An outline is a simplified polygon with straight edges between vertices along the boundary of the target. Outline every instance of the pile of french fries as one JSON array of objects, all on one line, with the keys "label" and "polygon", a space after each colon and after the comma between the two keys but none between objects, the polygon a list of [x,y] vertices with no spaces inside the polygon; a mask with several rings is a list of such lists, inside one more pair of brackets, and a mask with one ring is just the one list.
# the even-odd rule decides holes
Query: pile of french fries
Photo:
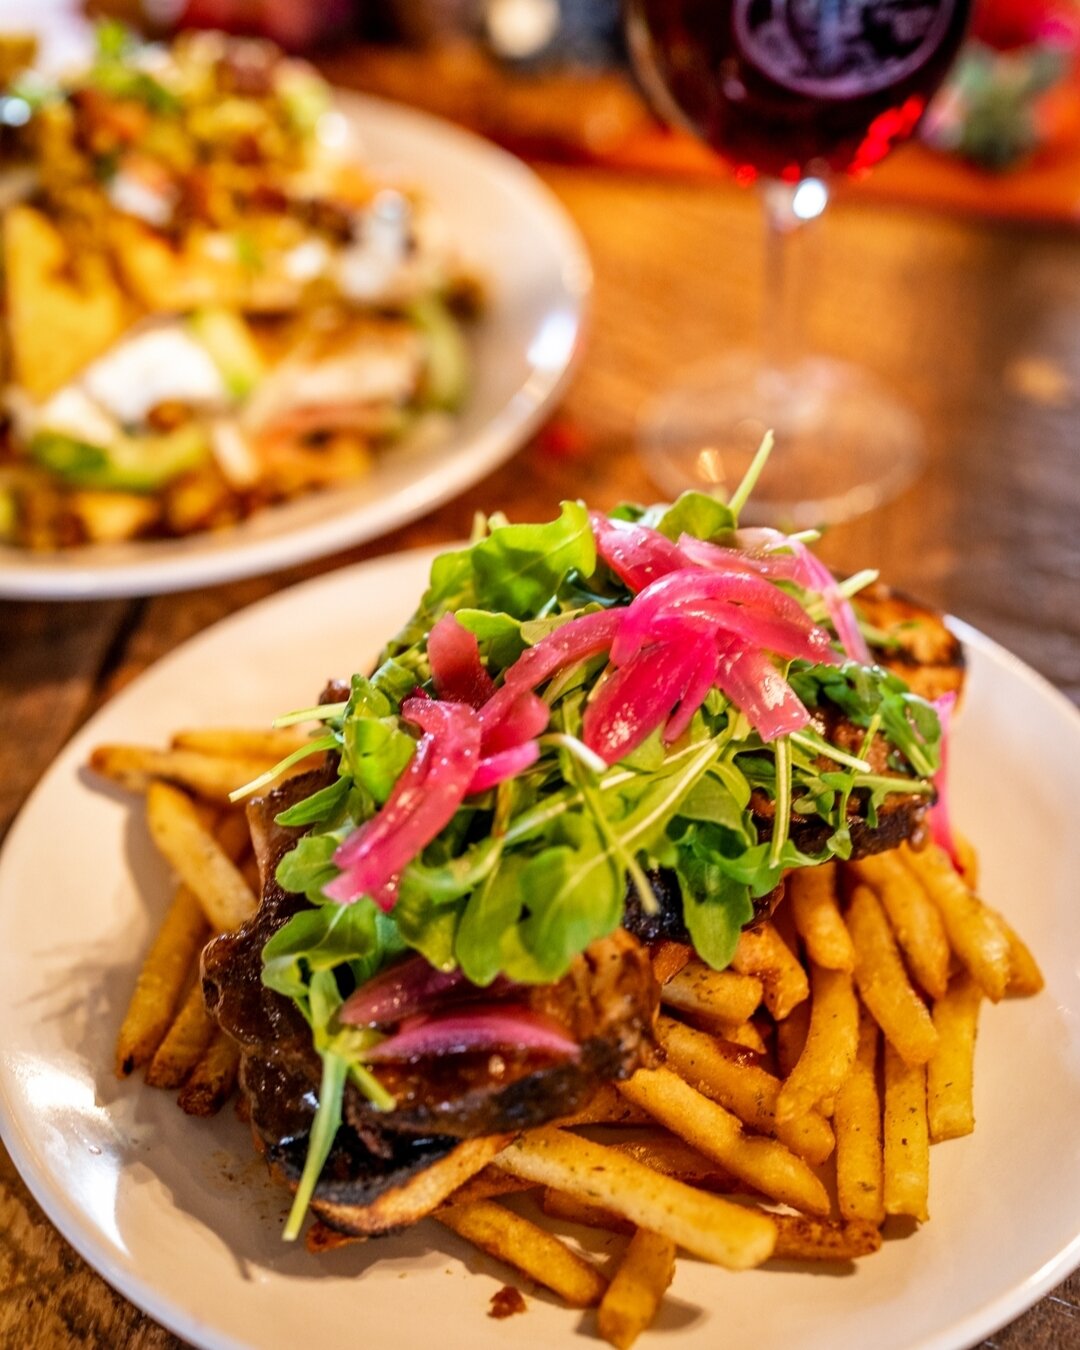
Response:
[{"label": "pile of french fries", "polygon": [[[785,899],[771,921],[743,934],[731,968],[714,973],[684,945],[659,942],[651,953],[661,1001],[656,1030],[662,1061],[604,1089],[576,1116],[482,1147],[462,1145],[450,1188],[431,1185],[431,1211],[439,1223],[579,1308],[596,1308],[598,1333],[613,1346],[628,1347],[653,1321],[673,1274],[677,1249],[733,1270],[773,1260],[847,1263],[880,1249],[882,1224],[892,1215],[923,1223],[929,1216],[929,1145],[974,1130],[973,1063],[980,1004],[1038,992],[1044,984],[1035,958],[1003,917],[978,898],[976,854],[964,843],[961,875],[941,849],[908,847],[847,864],[832,863],[788,874]],[[90,766],[112,781],[145,795],[150,833],[179,883],[142,968],[117,1041],[116,1064],[120,1076],[144,1066],[147,1084],[180,1090],[179,1103],[189,1114],[210,1115],[226,1102],[236,1081],[236,1048],[216,1028],[202,1004],[198,957],[209,935],[233,928],[256,910],[258,882],[246,820],[227,795],[304,743],[294,731],[181,732],[166,751],[115,745],[98,748]],[[580,1225],[629,1236],[625,1251],[610,1279],[580,1248],[499,1200],[530,1190],[549,1226]],[[315,1221],[307,1245],[318,1253],[357,1239]]]}]

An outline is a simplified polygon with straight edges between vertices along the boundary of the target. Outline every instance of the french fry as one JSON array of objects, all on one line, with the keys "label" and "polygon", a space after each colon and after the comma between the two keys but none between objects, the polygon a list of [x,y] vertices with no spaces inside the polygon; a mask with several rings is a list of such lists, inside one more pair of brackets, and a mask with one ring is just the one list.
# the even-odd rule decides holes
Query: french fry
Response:
[{"label": "french fry", "polygon": [[913,882],[911,873],[896,851],[875,855],[846,865],[848,873],[874,890],[882,903],[899,946],[915,979],[932,999],[940,998],[947,988],[950,954],[949,944],[940,912],[921,884]]},{"label": "french fry", "polygon": [[944,997],[936,1001],[933,1011],[933,1021],[939,1037],[938,1048],[927,1066],[927,1109],[930,1137],[936,1141],[963,1136],[974,1130],[973,1078],[974,1056],[979,1008],[983,991],[966,972],[955,977]]},{"label": "french fry", "polygon": [[628,1350],[640,1334],[650,1326],[673,1276],[676,1251],[675,1244],[667,1237],[639,1228],[631,1240],[624,1257],[599,1306],[597,1317],[597,1327],[601,1337],[619,1350]]},{"label": "french fry", "polygon": [[922,883],[940,912],[950,945],[960,960],[992,1001],[997,1002],[1006,994],[1011,970],[1009,941],[995,914],[967,889],[945,852],[932,845],[918,853],[905,845],[900,852],[910,870]]},{"label": "french fry", "polygon": [[781,1076],[785,1078],[789,1076],[802,1053],[809,1029],[809,1005],[804,1002],[796,1007],[786,1019],[776,1025],[776,1040],[777,1062]]},{"label": "french fry", "polygon": [[158,1047],[146,1070],[145,1081],[149,1086],[172,1089],[180,1088],[205,1053],[216,1031],[216,1024],[206,1009],[200,983],[196,977],[171,1027]]},{"label": "french fry", "polygon": [[209,1046],[194,1067],[178,1096],[178,1105],[187,1114],[202,1117],[208,1117],[217,1113],[228,1099],[235,1087],[239,1062],[239,1048],[233,1040],[219,1029],[214,1034]]},{"label": "french fry", "polygon": [[863,1220],[824,1220],[803,1215],[773,1214],[778,1236],[773,1258],[802,1261],[850,1261],[878,1252],[882,1244],[881,1234],[876,1224]]},{"label": "french fry", "polygon": [[851,1071],[837,1093],[833,1123],[836,1134],[836,1172],[838,1203],[843,1220],[864,1221],[879,1227],[885,1216],[883,1190],[882,1106],[877,1080],[877,1054],[880,1028],[865,1008],[860,1015],[858,1050]]},{"label": "french fry", "polygon": [[687,944],[664,940],[655,944],[651,951],[654,977],[658,985],[664,985],[688,964],[693,956],[693,949]]},{"label": "french fry", "polygon": [[776,1139],[747,1134],[736,1116],[700,1093],[668,1069],[640,1070],[618,1087],[626,1096],[708,1157],[714,1158],[735,1176],[771,1198],[805,1212],[828,1216],[830,1204],[824,1187],[805,1162]]},{"label": "french fry", "polygon": [[892,932],[877,896],[870,888],[860,884],[855,887],[845,917],[856,951],[855,981],[861,997],[889,1041],[909,1064],[924,1064],[936,1049],[937,1035],[926,1007],[908,979]]},{"label": "french fry", "polygon": [[618,1234],[631,1235],[637,1230],[633,1223],[614,1212],[549,1187],[542,1192],[541,1209],[549,1217]]},{"label": "french fry", "polygon": [[611,1083],[604,1083],[586,1105],[567,1117],[561,1118],[555,1123],[562,1127],[575,1127],[589,1125],[614,1125],[627,1126],[648,1125],[653,1123],[650,1117],[625,1099]]},{"label": "french fry", "polygon": [[884,1065],[884,1208],[888,1215],[907,1215],[924,1223],[928,1218],[929,1158],[929,1140],[927,1114],[926,1065],[906,1063],[890,1043],[886,1041]]},{"label": "french fry", "polygon": [[660,1233],[699,1257],[731,1269],[746,1269],[760,1264],[771,1254],[775,1241],[775,1225],[768,1217],[655,1172],[635,1160],[603,1146],[547,1126],[521,1136],[498,1157],[497,1165],[517,1176],[560,1190],[611,1210],[637,1225]]},{"label": "french fry", "polygon": [[808,1033],[802,1054],[781,1088],[775,1103],[775,1117],[778,1124],[785,1125],[805,1119],[816,1103],[833,1097],[846,1077],[854,1061],[858,1042],[858,1006],[850,973],[811,965],[812,992]]},{"label": "french fry", "polygon": [[230,793],[266,771],[269,765],[265,759],[227,758],[186,749],[160,750],[139,746],[112,744],[96,747],[90,758],[91,769],[130,791],[145,793],[152,783],[160,780],[170,782],[187,789],[205,800],[227,805]]},{"label": "french fry", "polygon": [[768,1047],[761,1030],[756,1022],[752,1019],[735,1025],[705,1021],[704,1025],[716,1038],[736,1047],[749,1050],[761,1057],[767,1055]]},{"label": "french fry", "polygon": [[840,912],[837,888],[837,864],[830,862],[814,867],[797,869],[789,874],[786,881],[787,897],[795,927],[806,948],[807,955],[820,966],[831,969],[851,971],[854,967],[854,949]]},{"label": "french fry", "polygon": [[480,1200],[493,1199],[507,1194],[518,1193],[532,1188],[532,1184],[511,1176],[493,1166],[486,1166],[458,1187],[443,1203],[451,1205],[464,1205]]},{"label": "french fry", "polygon": [[964,883],[972,892],[977,892],[979,877],[979,863],[978,854],[971,840],[954,829],[953,834],[953,840]]},{"label": "french fry", "polygon": [[798,1117],[781,1122],[777,1116],[777,1104],[782,1085],[779,1079],[746,1057],[723,1047],[713,1037],[662,1016],[657,1025],[658,1035],[669,1065],[688,1083],[736,1115],[743,1123],[760,1132],[780,1139],[795,1153],[813,1165],[822,1164],[832,1151],[834,1142],[831,1128],[821,1115],[810,1107]]},{"label": "french fry", "polygon": [[165,1036],[185,989],[190,970],[210,933],[202,908],[191,891],[183,884],[178,889],[140,970],[132,996],[117,1038],[115,1062],[117,1077],[124,1077],[150,1060]]},{"label": "french fry", "polygon": [[561,1240],[530,1221],[490,1201],[482,1200],[465,1205],[451,1205],[434,1212],[437,1221],[488,1253],[520,1270],[553,1291],[571,1307],[590,1307],[599,1303],[607,1287],[607,1281],[596,1268],[572,1251]]},{"label": "french fry", "polygon": [[763,999],[768,1010],[777,1021],[783,1021],[797,1005],[805,1001],[809,995],[809,985],[806,973],[801,964],[781,938],[771,922],[766,921],[754,929],[744,930],[740,936],[732,962],[732,969],[745,976],[755,976],[761,979],[763,986]]},{"label": "french fry", "polygon": [[1029,996],[1039,993],[1045,986],[1045,981],[1039,965],[1031,951],[1004,917],[996,910],[992,912],[1005,935],[1009,945],[1010,973],[1006,993],[1012,996]]},{"label": "french fry", "polygon": [[661,1002],[681,1011],[726,1024],[738,1024],[746,1021],[762,1002],[763,981],[751,976],[739,974],[731,970],[714,971],[699,960],[694,960],[665,983],[660,990]]},{"label": "french fry", "polygon": [[171,747],[175,750],[191,750],[207,755],[231,759],[262,761],[265,767],[272,765],[309,743],[309,738],[303,733],[291,728],[198,728],[178,731],[171,737]]},{"label": "french fry", "polygon": [[231,931],[252,915],[257,907],[254,894],[214,837],[203,825],[191,800],[185,793],[169,784],[154,781],[147,792],[147,816],[151,835],[159,850],[182,880],[197,897],[211,926],[218,931]]},{"label": "french fry", "polygon": [[606,1146],[638,1161],[655,1171],[695,1186],[728,1194],[735,1194],[748,1188],[713,1159],[707,1157],[684,1140],[655,1127],[647,1136],[637,1131],[632,1139],[606,1141]]}]

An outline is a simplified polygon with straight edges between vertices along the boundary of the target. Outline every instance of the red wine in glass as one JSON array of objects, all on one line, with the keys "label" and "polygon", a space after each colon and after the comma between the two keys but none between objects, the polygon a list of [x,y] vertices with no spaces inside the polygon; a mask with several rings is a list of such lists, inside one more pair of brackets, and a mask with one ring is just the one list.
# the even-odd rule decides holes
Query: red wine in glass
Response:
[{"label": "red wine in glass", "polygon": [[[972,0],[627,0],[628,38],[636,69],[657,110],[669,121],[688,128],[725,158],[740,185],[761,181],[769,230],[766,323],[774,332],[792,327],[783,291],[783,239],[801,220],[824,209],[829,178],[865,172],[913,134],[931,96],[942,82],[963,40]],[[772,502],[794,523],[836,519],[871,508],[906,484],[918,462],[921,433],[915,418],[861,370],[835,362],[779,360],[780,343],[766,331],[764,356],[743,356],[702,367],[656,403],[643,428],[644,452],[656,480],[670,492],[694,485],[731,490],[753,450],[745,438],[767,424],[776,428],[778,449],[757,501]]]}]

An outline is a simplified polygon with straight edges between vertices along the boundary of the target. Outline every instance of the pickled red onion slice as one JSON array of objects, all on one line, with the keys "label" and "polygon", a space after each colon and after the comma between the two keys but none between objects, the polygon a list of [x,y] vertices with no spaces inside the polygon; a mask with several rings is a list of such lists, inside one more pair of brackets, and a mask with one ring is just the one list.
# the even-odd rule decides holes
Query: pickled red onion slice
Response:
[{"label": "pickled red onion slice", "polygon": [[415,956],[389,966],[359,987],[346,1001],[339,1013],[341,1022],[356,1025],[374,1025],[398,1023],[468,983],[459,968],[445,973],[433,966],[422,956]]},{"label": "pickled red onion slice", "polygon": [[716,682],[719,657],[715,644],[710,642],[701,646],[697,667],[691,675],[678,707],[669,720],[663,735],[665,743],[670,744],[677,740],[688,728],[693,717]]},{"label": "pickled red onion slice", "polygon": [[538,760],[540,752],[538,743],[534,740],[527,740],[519,744],[484,758],[479,763],[468,788],[468,795],[487,790],[510,778],[515,777],[530,767]]},{"label": "pickled red onion slice", "polygon": [[590,512],[590,521],[596,541],[599,556],[630,590],[636,593],[661,576],[685,566],[685,562],[677,546],[658,531],[636,523],[613,520],[598,512]]},{"label": "pickled red onion slice", "polygon": [[440,699],[467,704],[477,709],[490,698],[494,691],[494,684],[481,660],[476,636],[462,625],[453,613],[446,613],[436,622],[428,636],[427,651],[436,690]]},{"label": "pickled red onion slice", "polygon": [[586,709],[583,721],[583,742],[610,765],[628,756],[664,721],[684,692],[700,661],[700,637],[697,642],[669,640],[644,647],[621,668],[609,671],[607,678]]},{"label": "pickled red onion slice", "polygon": [[517,694],[513,701],[508,704],[500,721],[491,723],[484,722],[482,728],[481,753],[485,758],[513,748],[539,735],[547,728],[550,718],[550,710],[545,701],[528,689]]},{"label": "pickled red onion slice", "polygon": [[367,1051],[364,1058],[370,1063],[406,1061],[425,1056],[514,1049],[540,1050],[565,1058],[579,1058],[582,1049],[559,1024],[523,1006],[493,1003],[423,1015],[406,1021],[398,1032]]},{"label": "pickled red onion slice", "polygon": [[480,726],[478,715],[464,704],[412,698],[402,704],[402,715],[424,731],[415,751],[377,815],[354,830],[337,849],[332,859],[342,872],[323,888],[327,897],[349,904],[367,894],[388,911],[396,901],[396,885],[388,885],[450,821],[461,803],[475,774],[479,758]]},{"label": "pickled red onion slice", "polygon": [[810,722],[810,715],[780,672],[765,653],[748,645],[741,639],[731,636],[722,636],[717,641],[719,657],[716,684],[747,717],[764,741],[769,742],[780,736],[802,729]]}]

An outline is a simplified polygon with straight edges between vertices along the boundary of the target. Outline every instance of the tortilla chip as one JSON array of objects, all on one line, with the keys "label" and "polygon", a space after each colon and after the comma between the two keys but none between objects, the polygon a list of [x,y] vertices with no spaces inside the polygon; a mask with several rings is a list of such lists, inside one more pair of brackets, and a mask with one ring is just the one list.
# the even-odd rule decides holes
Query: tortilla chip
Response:
[{"label": "tortilla chip", "polygon": [[37,400],[50,396],[117,341],[134,317],[132,307],[111,275],[104,257],[91,255],[74,258],[60,232],[43,213],[22,205],[11,208],[3,218],[2,233],[7,291],[9,353],[14,381]]}]

